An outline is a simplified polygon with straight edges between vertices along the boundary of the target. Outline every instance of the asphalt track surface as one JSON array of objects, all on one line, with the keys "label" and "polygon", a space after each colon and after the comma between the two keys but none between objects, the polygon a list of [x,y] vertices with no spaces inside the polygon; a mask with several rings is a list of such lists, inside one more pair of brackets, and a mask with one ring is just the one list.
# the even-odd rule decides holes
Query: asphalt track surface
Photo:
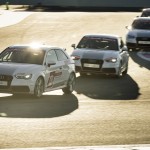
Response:
[{"label": "asphalt track surface", "polygon": [[[81,150],[85,150],[83,149],[88,150],[86,149],[91,150],[102,150],[100,149],[107,150],[105,149],[110,150],[136,150],[134,149],[139,150],[145,150],[150,149],[150,146],[148,145],[138,145],[134,144],[136,145],[120,145],[116,146],[112,145],[113,146],[91,146],[87,147],[89,146],[81,147],[83,146],[79,147],[81,146],[73,147],[54,147],[38,148],[34,148],[38,150],[39,149],[45,149],[49,150],[50,149],[55,150],[59,149],[58,150],[62,149],[71,150],[71,149],[74,150],[78,149]],[[0,23],[0,27],[10,26],[11,25],[19,23],[20,21],[24,19],[31,14],[33,13],[29,12],[24,13],[24,12],[19,13],[8,11],[2,10],[1,12],[0,10],[0,20],[4,20],[1,22]],[[134,57],[136,56],[131,53],[131,57],[134,58],[132,59],[138,61],[137,58]],[[149,96],[147,98],[146,96],[142,98],[144,99],[144,98],[148,100]],[[10,19],[11,17],[16,18],[14,19]],[[132,74],[134,74],[134,70],[133,73],[131,68],[131,70]],[[149,65],[147,67],[149,70]],[[79,93],[80,91],[78,87]],[[141,66],[143,65],[144,66],[142,63]],[[134,96],[133,94],[133,96],[132,99]],[[109,100],[109,95],[108,98]],[[115,100],[115,97],[114,98]]]}]

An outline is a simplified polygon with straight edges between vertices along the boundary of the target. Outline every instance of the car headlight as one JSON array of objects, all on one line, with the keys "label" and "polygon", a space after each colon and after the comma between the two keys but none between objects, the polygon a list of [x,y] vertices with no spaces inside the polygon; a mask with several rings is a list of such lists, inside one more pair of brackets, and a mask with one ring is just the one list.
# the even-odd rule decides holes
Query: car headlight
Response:
[{"label": "car headlight", "polygon": [[105,61],[107,62],[116,63],[117,62],[117,58],[109,57],[111,58],[106,58]]},{"label": "car headlight", "polygon": [[133,35],[129,35],[131,34],[127,35],[127,38],[130,39],[134,39],[136,37]]},{"label": "car headlight", "polygon": [[18,79],[23,79],[27,80],[32,78],[32,74],[20,73],[19,73],[14,76]]},{"label": "car headlight", "polygon": [[80,56],[72,56],[70,57],[74,60],[79,60],[80,58]]}]

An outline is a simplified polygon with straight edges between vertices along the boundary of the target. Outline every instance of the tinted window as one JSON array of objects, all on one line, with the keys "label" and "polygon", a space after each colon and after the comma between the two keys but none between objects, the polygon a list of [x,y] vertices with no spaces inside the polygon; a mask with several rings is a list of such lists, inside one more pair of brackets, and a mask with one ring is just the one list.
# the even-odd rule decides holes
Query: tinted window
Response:
[{"label": "tinted window", "polygon": [[150,27],[150,20],[135,20],[132,25],[133,29],[148,29],[149,31]]},{"label": "tinted window", "polygon": [[61,50],[55,50],[59,61],[67,60],[68,58],[65,53]]},{"label": "tinted window", "polygon": [[52,61],[57,62],[58,61],[57,58],[56,54],[54,50],[50,50],[47,54],[46,60],[48,61]]},{"label": "tinted window", "polygon": [[150,15],[150,11],[143,11],[142,15],[140,16],[143,17],[149,17]]},{"label": "tinted window", "polygon": [[118,46],[117,39],[110,38],[104,37],[83,37],[79,43],[77,47],[78,48],[94,49],[103,50],[118,50]]}]

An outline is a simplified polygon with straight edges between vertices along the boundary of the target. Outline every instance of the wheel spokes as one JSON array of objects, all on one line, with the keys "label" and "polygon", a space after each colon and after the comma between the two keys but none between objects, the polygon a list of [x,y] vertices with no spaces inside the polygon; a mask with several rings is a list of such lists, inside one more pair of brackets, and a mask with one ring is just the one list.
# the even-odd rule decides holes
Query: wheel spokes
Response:
[{"label": "wheel spokes", "polygon": [[42,95],[43,91],[43,84],[41,79],[39,79],[37,83],[36,92],[37,90],[37,96],[40,97]]}]

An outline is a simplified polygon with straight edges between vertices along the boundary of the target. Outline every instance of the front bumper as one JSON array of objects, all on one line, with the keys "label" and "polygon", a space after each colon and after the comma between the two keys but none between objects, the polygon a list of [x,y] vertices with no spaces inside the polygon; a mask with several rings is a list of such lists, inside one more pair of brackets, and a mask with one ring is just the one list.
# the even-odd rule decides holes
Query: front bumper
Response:
[{"label": "front bumper", "polygon": [[75,66],[76,73],[77,72],[83,73],[98,74],[110,74],[114,75],[117,74],[117,73],[119,69],[119,61],[115,62],[116,63],[107,62],[103,60],[91,59],[83,58],[80,60],[76,61]]},{"label": "front bumper", "polygon": [[[1,81],[0,88],[0,92],[7,93],[29,93],[29,94],[33,93],[34,89],[34,85],[32,80],[17,79],[11,76],[5,75],[0,75],[1,76],[0,83]],[[7,83],[5,85],[1,84],[3,83]]]},{"label": "front bumper", "polygon": [[138,48],[139,49],[143,49],[150,48],[150,37],[137,37],[132,39],[128,38],[126,40],[126,44],[129,50],[131,47],[131,49],[135,48],[134,49]]}]

